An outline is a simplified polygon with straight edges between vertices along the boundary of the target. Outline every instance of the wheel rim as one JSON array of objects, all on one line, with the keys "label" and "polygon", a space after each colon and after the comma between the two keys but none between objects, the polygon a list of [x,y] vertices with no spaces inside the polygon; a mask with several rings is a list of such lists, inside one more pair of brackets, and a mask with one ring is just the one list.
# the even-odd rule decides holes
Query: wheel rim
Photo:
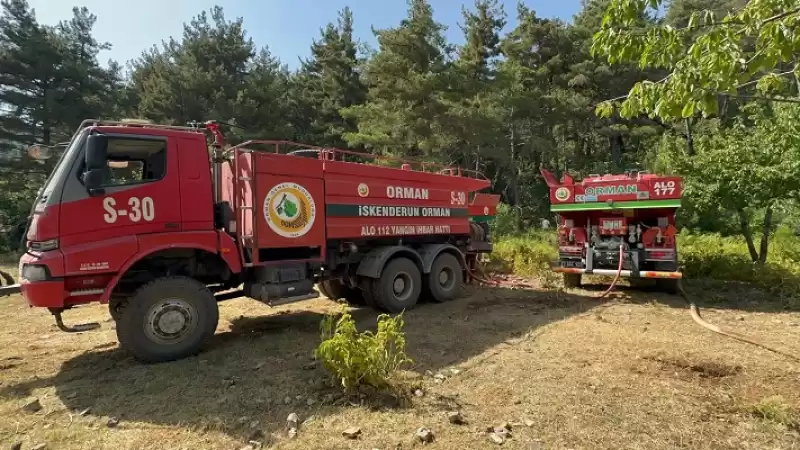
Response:
[{"label": "wheel rim", "polygon": [[438,280],[440,288],[446,291],[453,289],[456,280],[455,275],[451,267],[445,267],[438,273]]},{"label": "wheel rim", "polygon": [[392,284],[393,294],[398,301],[402,302],[406,301],[410,298],[413,291],[413,281],[410,275],[405,272],[398,272],[394,279]]},{"label": "wheel rim", "polygon": [[165,299],[151,307],[148,311],[144,325],[144,332],[151,341],[162,344],[176,344],[181,342],[197,328],[197,313],[194,307],[184,300],[177,298]]}]

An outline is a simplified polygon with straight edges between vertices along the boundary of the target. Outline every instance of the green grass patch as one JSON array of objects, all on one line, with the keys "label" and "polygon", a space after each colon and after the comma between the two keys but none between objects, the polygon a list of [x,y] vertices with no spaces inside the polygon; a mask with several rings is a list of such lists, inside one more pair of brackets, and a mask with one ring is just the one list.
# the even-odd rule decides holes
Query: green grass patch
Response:
[{"label": "green grass patch", "polygon": [[778,426],[784,427],[788,429],[797,429],[800,424],[800,417],[795,409],[781,396],[773,396],[764,399],[751,407],[751,413],[756,417],[767,423]]}]

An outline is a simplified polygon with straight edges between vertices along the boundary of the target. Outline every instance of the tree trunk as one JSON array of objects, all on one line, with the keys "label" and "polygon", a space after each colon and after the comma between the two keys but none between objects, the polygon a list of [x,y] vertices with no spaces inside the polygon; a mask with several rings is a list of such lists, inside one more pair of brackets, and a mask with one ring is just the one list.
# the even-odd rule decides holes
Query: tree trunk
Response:
[{"label": "tree trunk", "polygon": [[752,262],[759,262],[759,255],[755,247],[752,234],[750,228],[749,220],[744,210],[740,208],[737,211],[740,221],[740,225],[741,231],[746,241]]},{"label": "tree trunk", "polygon": [[612,166],[616,169],[620,168],[621,162],[621,155],[620,140],[618,135],[613,135],[609,137],[609,143],[610,151]]},{"label": "tree trunk", "polygon": [[[511,177],[510,184],[513,199],[512,210],[516,211],[520,203],[520,195],[519,178],[520,173],[519,166],[517,159],[515,127],[513,120],[513,107],[511,111],[510,130],[510,147],[511,152],[510,157],[511,167],[510,173]],[[520,231],[521,225],[521,221],[518,214],[515,214],[516,220],[514,222],[515,231]]]},{"label": "tree trunk", "polygon": [[685,121],[686,127],[687,154],[689,156],[694,156],[695,153],[694,148],[694,144],[691,123],[691,119],[687,117]]},{"label": "tree trunk", "polygon": [[764,217],[763,227],[761,240],[760,245],[759,258],[758,260],[759,264],[765,264],[767,260],[770,234],[773,216],[773,210],[770,204],[766,209]]}]

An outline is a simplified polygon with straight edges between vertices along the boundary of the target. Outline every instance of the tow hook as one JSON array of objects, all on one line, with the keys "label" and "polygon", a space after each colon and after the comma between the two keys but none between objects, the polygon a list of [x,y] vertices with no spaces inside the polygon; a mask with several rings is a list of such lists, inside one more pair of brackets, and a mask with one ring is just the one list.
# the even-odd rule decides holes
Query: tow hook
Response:
[{"label": "tow hook", "polygon": [[72,333],[89,331],[101,328],[100,323],[94,322],[79,324],[71,327],[64,324],[62,317],[62,313],[65,308],[49,308],[55,319],[57,325],[59,329],[65,332]]}]

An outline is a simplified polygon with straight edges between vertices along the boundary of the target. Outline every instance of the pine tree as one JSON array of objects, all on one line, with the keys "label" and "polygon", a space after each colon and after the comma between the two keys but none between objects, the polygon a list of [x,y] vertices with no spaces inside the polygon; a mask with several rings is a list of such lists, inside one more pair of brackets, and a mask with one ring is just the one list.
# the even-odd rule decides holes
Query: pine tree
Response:
[{"label": "pine tree", "polygon": [[358,127],[358,132],[345,134],[345,139],[352,145],[362,145],[393,154],[408,156],[419,156],[432,153],[440,147],[444,130],[439,120],[446,109],[440,94],[446,87],[444,73],[448,66],[446,45],[442,32],[445,27],[434,20],[432,8],[426,0],[409,0],[408,17],[396,28],[374,31],[378,39],[380,50],[365,66],[365,82],[368,87],[367,102],[363,105],[352,106],[343,110],[344,117],[354,120]]},{"label": "pine tree", "polygon": [[52,28],[41,26],[37,21],[33,11],[25,0],[3,0],[0,4],[2,11],[0,18],[0,107],[0,139],[7,142],[28,143],[39,142],[50,145],[59,119],[58,102],[62,100],[62,89],[64,82],[64,43]]},{"label": "pine tree", "polygon": [[343,134],[356,131],[354,120],[342,117],[340,110],[356,105],[362,104],[366,96],[366,89],[360,78],[357,44],[353,36],[353,19],[352,12],[348,7],[340,12],[337,24],[329,23],[325,29],[321,31],[321,40],[313,41],[311,47],[311,57],[303,62],[297,78],[297,88],[301,90],[300,94],[304,107],[310,114],[308,123],[309,137],[315,145],[344,146]]}]

